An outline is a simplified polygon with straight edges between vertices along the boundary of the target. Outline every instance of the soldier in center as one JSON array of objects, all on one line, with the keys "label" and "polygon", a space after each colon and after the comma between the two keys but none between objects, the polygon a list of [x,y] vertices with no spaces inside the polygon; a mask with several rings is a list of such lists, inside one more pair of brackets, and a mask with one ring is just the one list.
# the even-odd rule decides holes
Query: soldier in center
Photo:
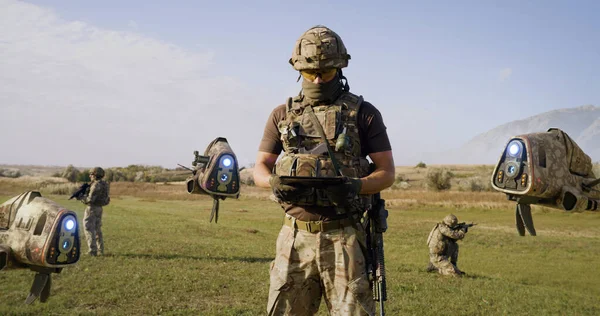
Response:
[{"label": "soldier in center", "polygon": [[[268,118],[257,156],[254,172],[255,184],[262,187],[270,187],[286,214],[276,245],[276,256],[270,267],[270,287],[267,308],[268,315],[313,315],[318,311],[322,296],[331,315],[374,315],[375,309],[365,263],[365,232],[359,221],[374,194],[393,184],[395,171],[391,147],[381,114],[375,107],[350,91],[348,83],[341,70],[347,66],[350,57],[339,35],[325,26],[316,26],[303,33],[295,44],[290,63],[303,77],[301,93],[274,109]],[[343,175],[344,182],[322,188],[298,184],[282,183],[281,176],[334,177]],[[369,164],[367,155],[374,164]]]}]

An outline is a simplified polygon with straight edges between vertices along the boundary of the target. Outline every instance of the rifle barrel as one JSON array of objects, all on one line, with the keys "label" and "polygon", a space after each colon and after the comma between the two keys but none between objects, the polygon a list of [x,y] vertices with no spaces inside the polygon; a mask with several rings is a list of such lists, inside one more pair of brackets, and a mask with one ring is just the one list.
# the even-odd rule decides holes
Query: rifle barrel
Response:
[{"label": "rifle barrel", "polygon": [[[385,314],[384,303],[385,299],[380,299],[379,302],[379,314],[382,316],[386,315]],[[379,284],[380,290],[381,291],[385,291],[384,285],[381,283]]]}]

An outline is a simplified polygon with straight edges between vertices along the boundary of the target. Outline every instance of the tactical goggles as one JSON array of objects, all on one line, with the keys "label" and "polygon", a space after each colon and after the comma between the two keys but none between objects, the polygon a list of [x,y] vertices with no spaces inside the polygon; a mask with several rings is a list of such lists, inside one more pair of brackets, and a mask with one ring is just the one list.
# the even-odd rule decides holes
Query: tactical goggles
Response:
[{"label": "tactical goggles", "polygon": [[313,81],[318,77],[320,77],[325,82],[329,81],[333,79],[337,73],[337,69],[335,68],[330,68],[332,69],[316,70],[301,70],[300,72],[301,74],[306,80]]}]

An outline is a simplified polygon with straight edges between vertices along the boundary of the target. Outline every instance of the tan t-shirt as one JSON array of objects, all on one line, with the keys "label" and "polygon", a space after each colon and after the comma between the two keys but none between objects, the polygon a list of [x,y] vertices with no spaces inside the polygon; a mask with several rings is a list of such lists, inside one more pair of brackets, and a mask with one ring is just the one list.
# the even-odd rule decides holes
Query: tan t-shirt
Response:
[{"label": "tan t-shirt", "polygon": [[[368,154],[392,150],[381,113],[371,104],[365,101],[361,105],[358,114],[358,119],[359,136],[361,144],[361,156],[365,158]],[[274,109],[268,119],[264,131],[263,137],[259,146],[259,151],[280,155],[283,149],[283,145],[281,139],[281,135],[278,128],[278,123],[286,119],[286,105],[282,104]],[[286,213],[300,220],[307,221],[316,221],[321,220],[325,221],[340,218],[333,207],[305,206],[298,206],[286,204],[283,207]]]}]

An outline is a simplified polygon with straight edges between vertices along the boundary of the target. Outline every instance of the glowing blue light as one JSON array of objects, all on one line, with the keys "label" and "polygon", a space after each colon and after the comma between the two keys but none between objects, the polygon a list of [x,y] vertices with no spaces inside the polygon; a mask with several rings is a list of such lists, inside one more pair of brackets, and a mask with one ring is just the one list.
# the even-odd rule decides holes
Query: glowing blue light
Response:
[{"label": "glowing blue light", "polygon": [[509,149],[509,151],[512,155],[516,155],[519,151],[519,146],[516,144],[512,144]]},{"label": "glowing blue light", "polygon": [[233,161],[231,158],[227,157],[223,158],[222,162],[223,166],[228,167],[230,167],[232,165]]},{"label": "glowing blue light", "polygon": [[508,155],[512,157],[517,157],[520,155],[522,148],[522,143],[516,140],[514,140],[510,142],[508,146]]},{"label": "glowing blue light", "polygon": [[69,215],[65,217],[62,222],[64,230],[71,232],[76,228],[76,219],[74,216],[70,215]]},{"label": "glowing blue light", "polygon": [[69,240],[65,240],[62,244],[63,245],[61,245],[63,249],[68,249],[70,246],[71,245]]},{"label": "glowing blue light", "polygon": [[67,219],[65,222],[65,228],[68,230],[72,230],[75,226],[75,221],[72,219]]},{"label": "glowing blue light", "polygon": [[220,178],[221,181],[224,182],[228,180],[228,175],[226,174],[222,174]]}]

